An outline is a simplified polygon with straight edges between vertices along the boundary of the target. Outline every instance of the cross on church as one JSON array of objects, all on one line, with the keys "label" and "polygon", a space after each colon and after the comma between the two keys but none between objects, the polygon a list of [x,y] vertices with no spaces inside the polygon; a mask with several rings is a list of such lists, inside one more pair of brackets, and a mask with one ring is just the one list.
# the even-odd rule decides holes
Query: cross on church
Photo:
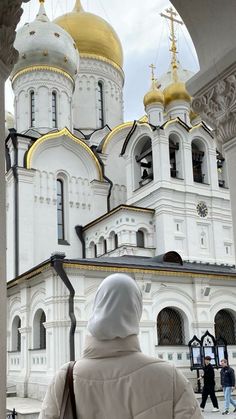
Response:
[{"label": "cross on church", "polygon": [[151,68],[152,80],[154,80],[155,76],[154,75],[154,71],[156,68],[157,67],[153,64],[150,64],[149,67]]},{"label": "cross on church", "polygon": [[182,25],[184,23],[176,18],[177,14],[171,6],[170,8],[166,9],[166,13],[168,14],[160,13],[161,17],[163,17],[169,20],[170,20],[171,25],[170,36],[171,45],[170,50],[172,53],[172,68],[174,74],[178,68],[176,56],[177,52],[176,40],[174,22],[175,22]]}]

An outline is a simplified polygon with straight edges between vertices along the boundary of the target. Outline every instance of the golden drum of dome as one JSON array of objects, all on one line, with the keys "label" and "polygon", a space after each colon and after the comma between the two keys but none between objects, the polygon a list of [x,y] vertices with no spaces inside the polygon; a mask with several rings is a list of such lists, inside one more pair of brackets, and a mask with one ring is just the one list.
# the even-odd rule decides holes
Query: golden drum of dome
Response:
[{"label": "golden drum of dome", "polygon": [[185,85],[185,83],[179,81],[171,84],[165,88],[163,93],[164,93],[165,104],[166,106],[170,103],[176,100],[182,100],[187,102],[191,102],[191,97],[187,91]]},{"label": "golden drum of dome", "polygon": [[116,33],[109,23],[100,17],[88,12],[85,12],[82,8],[77,6],[72,12],[64,15],[55,19],[55,23],[62,27],[64,29],[71,35],[75,42],[80,53],[103,57],[114,63],[122,69],[123,63],[123,52],[121,43]]},{"label": "golden drum of dome", "polygon": [[151,90],[145,94],[143,101],[145,107],[151,104],[158,103],[164,104],[164,97],[163,93],[159,90],[157,89],[153,89],[155,90]]}]

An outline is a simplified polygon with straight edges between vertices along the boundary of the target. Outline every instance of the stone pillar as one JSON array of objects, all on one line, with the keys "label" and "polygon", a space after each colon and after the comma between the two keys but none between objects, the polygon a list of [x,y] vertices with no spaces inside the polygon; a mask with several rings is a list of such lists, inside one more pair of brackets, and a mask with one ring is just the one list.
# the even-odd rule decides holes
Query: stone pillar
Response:
[{"label": "stone pillar", "polygon": [[236,168],[235,164],[236,158],[236,62],[231,67],[225,70],[209,83],[202,87],[200,91],[195,93],[195,98],[192,105],[195,112],[199,113],[204,121],[210,125],[214,129],[214,134],[217,144],[217,148],[222,152],[226,159],[229,182],[231,204],[234,235],[234,243],[236,243],[236,195],[235,182]]},{"label": "stone pillar", "polygon": [[[5,115],[4,92],[5,82],[17,59],[18,53],[13,47],[15,36],[15,29],[20,19],[22,12],[21,6],[22,0],[1,0],[0,5],[0,85],[0,171],[0,241],[1,245],[0,250],[0,337],[0,353],[2,354],[0,362],[0,417],[3,418],[6,414],[6,354],[6,328],[6,212],[5,189]],[[26,2],[30,0],[24,0]]]}]

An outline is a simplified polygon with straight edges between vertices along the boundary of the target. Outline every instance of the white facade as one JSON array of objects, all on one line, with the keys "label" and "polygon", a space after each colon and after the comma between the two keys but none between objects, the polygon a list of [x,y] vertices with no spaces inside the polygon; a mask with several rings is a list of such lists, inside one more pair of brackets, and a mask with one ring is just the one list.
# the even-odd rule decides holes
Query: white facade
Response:
[{"label": "white facade", "polygon": [[[236,273],[234,267],[234,248],[226,163],[216,151],[216,143],[209,128],[203,123],[190,118],[190,102],[182,99],[173,101],[167,105],[149,104],[146,110],[148,115],[133,123],[123,123],[123,72],[117,66],[101,57],[82,57],[78,68],[78,53],[70,36],[64,35],[73,53],[61,61],[66,52],[59,47],[64,34],[44,18],[33,25],[47,25],[53,38],[49,52],[37,61],[41,50],[40,36],[36,55],[32,52],[30,39],[26,55],[24,51],[24,36],[33,37],[35,33],[23,34],[21,40],[22,54],[14,70],[12,80],[15,96],[16,130],[11,131],[7,139],[7,260],[8,294],[8,382],[16,384],[18,395],[42,399],[48,382],[62,363],[69,359],[69,336],[68,293],[50,255],[65,253],[67,258],[61,263],[75,290],[75,313],[77,325],[75,336],[76,357],[80,356],[94,295],[101,280],[111,272],[118,270],[129,273],[137,280],[144,293],[144,309],[140,333],[141,344],[144,352],[176,363],[193,380],[194,372],[190,374],[187,343],[195,333],[200,337],[207,329],[213,334],[217,314],[221,311],[235,326],[236,316],[234,305]],[[182,327],[182,338],[174,344],[166,345],[158,340],[157,319],[160,312],[167,309],[176,314]],[[167,265],[158,257],[176,251],[184,266],[171,262]],[[235,349],[233,339],[228,352],[234,365]],[[46,13],[41,3],[39,16]],[[56,92],[56,111],[52,97]],[[205,295],[205,286],[211,290]],[[43,32],[42,43],[44,47],[45,36]]]},{"label": "white facade", "polygon": [[[113,128],[123,122],[123,94],[124,76],[122,70],[113,66],[112,64],[98,59],[82,57],[80,61],[80,67],[73,97],[73,115],[74,127],[82,130],[85,134],[101,128],[105,125]],[[100,97],[101,93],[103,102],[102,107],[102,115],[99,114],[100,104]]]}]

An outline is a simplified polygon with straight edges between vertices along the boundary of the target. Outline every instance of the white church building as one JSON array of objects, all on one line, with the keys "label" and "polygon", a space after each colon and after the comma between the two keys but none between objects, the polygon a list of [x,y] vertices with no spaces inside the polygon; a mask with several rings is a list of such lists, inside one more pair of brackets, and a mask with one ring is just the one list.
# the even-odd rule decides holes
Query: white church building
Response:
[{"label": "white church building", "polygon": [[185,87],[185,72],[177,61],[175,35],[171,33],[171,63],[169,72],[161,77],[161,87],[156,79],[153,66],[150,89],[144,97],[144,113],[134,121],[125,122],[123,118],[123,91],[124,81],[122,45],[113,28],[102,18],[84,10],[79,0],[76,0],[74,10],[51,22],[46,15],[44,0],[40,0],[39,11],[34,21],[18,29],[15,44],[20,56],[11,74],[15,114],[6,118],[7,253],[8,299],[8,348],[7,361],[8,383],[16,385],[17,395],[41,400],[55,371],[73,355],[77,358],[81,355],[86,328],[96,290],[103,278],[113,272],[129,273],[139,284],[143,291],[144,307],[140,331],[141,346],[145,353],[173,362],[194,382],[196,373],[190,371],[188,342],[195,335],[201,337],[208,329],[213,335],[227,339],[230,363],[236,366],[236,340],[235,336],[236,316],[236,276],[232,224],[226,165],[223,155],[218,151],[211,129],[191,110],[191,97]]}]

